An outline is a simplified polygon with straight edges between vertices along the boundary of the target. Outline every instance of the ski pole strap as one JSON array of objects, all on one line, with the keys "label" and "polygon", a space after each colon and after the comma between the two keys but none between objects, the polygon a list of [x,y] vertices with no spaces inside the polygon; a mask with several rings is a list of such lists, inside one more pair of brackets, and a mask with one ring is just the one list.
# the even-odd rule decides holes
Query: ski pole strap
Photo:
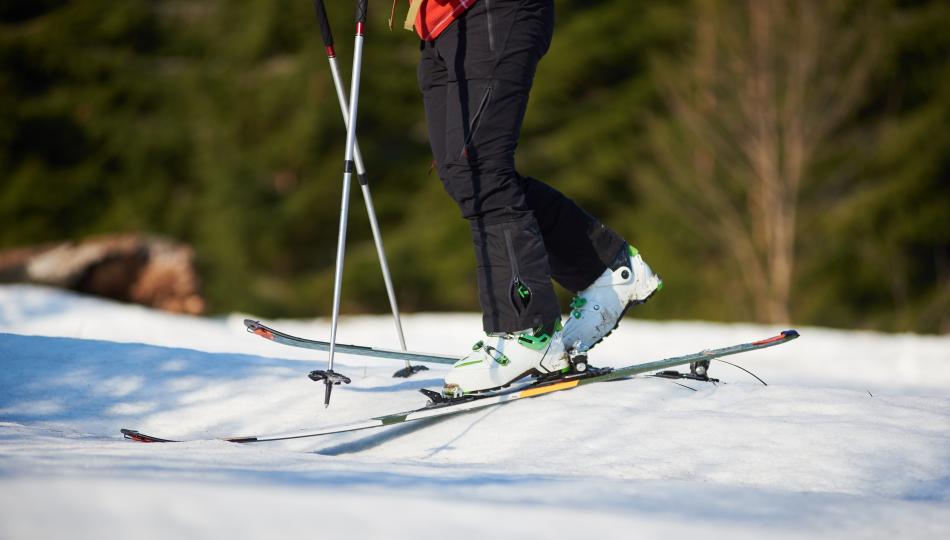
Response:
[{"label": "ski pole strap", "polygon": [[[413,30],[415,21],[420,10],[423,0],[409,0],[409,9],[404,24],[404,29],[411,31]],[[400,0],[393,0],[391,11],[388,23],[390,31],[393,30],[396,8]]]}]

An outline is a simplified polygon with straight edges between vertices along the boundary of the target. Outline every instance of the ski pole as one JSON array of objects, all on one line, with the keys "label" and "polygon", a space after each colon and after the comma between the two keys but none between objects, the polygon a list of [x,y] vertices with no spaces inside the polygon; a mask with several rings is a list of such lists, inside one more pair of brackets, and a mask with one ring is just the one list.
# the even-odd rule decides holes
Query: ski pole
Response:
[{"label": "ski pole", "polygon": [[328,367],[323,378],[325,386],[325,407],[328,407],[333,385],[349,381],[333,371],[339,314],[345,251],[349,199],[352,176],[355,168],[354,158],[355,140],[362,57],[367,5],[367,0],[357,0],[352,77],[350,88],[350,95],[345,153],[341,207],[334,282],[334,292],[331,325],[331,334]]},{"label": "ski pole", "polygon": [[[354,143],[354,157],[358,182],[361,188],[388,297],[401,350],[406,351],[407,349],[395,292],[369,186],[366,170],[357,139]],[[345,127],[349,129],[348,106],[347,99],[337,63],[331,28],[323,0],[314,0],[314,6],[317,18],[319,22],[332,77],[344,122]],[[404,368],[396,372],[395,376],[407,377],[418,371],[428,369],[424,366],[413,366],[407,360]]]}]

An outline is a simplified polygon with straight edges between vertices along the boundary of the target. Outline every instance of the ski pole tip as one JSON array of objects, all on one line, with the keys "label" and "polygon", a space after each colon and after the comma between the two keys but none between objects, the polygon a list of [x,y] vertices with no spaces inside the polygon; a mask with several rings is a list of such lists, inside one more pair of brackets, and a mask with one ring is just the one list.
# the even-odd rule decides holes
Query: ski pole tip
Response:
[{"label": "ski pole tip", "polygon": [[329,407],[330,399],[333,384],[329,380],[325,380],[325,399],[324,403],[325,409]]}]

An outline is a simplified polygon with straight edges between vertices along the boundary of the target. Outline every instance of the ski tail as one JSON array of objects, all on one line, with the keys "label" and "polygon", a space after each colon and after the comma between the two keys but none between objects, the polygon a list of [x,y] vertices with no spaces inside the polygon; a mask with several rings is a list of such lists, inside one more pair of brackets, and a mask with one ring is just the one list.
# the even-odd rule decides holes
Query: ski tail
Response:
[{"label": "ski tail", "polygon": [[[458,361],[458,357],[423,352],[403,351],[335,343],[336,352],[355,355],[381,358],[393,360],[451,365]],[[285,345],[296,347],[328,352],[330,348],[329,342],[314,340],[288,334],[269,327],[257,321],[245,318],[244,323],[247,331],[268,340]]]},{"label": "ski tail", "polygon": [[[143,443],[168,443],[185,442],[180,440],[162,438],[142,433],[136,430],[122,428],[121,432],[125,439]],[[235,437],[219,439],[227,442],[240,443],[245,443],[258,442],[260,438],[252,436],[246,437]]]},{"label": "ski tail", "polygon": [[145,434],[142,433],[136,430],[122,428],[121,432],[124,438],[138,442],[149,443],[157,443],[180,442],[172,439],[165,439]]}]

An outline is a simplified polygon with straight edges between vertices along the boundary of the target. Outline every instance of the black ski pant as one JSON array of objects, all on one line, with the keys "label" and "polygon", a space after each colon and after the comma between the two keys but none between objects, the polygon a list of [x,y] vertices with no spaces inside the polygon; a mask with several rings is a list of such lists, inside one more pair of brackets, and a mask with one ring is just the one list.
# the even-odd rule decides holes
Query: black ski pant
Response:
[{"label": "black ski pant", "polygon": [[442,183],[470,224],[477,264],[477,279],[485,332],[511,332],[548,325],[561,316],[551,279],[573,292],[584,289],[597,278],[625,245],[624,240],[558,191],[536,179],[520,175],[515,169],[514,156],[536,68],[551,43],[554,24],[554,0],[479,0],[433,41],[422,41],[418,76],[423,96],[432,151]]}]

